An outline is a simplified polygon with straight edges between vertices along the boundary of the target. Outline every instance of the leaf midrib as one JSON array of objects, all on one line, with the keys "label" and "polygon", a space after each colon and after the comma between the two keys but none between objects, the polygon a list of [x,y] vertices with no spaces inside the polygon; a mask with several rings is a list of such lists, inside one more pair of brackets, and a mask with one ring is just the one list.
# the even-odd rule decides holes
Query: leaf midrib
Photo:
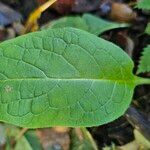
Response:
[{"label": "leaf midrib", "polygon": [[98,79],[94,79],[88,78],[90,79],[86,78],[59,78],[61,79],[57,78],[18,78],[14,79],[8,79],[0,80],[0,82],[5,82],[9,81],[7,82],[11,81],[9,82],[14,81],[23,81],[28,80],[35,81],[35,80],[39,81],[37,80],[41,81],[39,80],[43,81],[41,80],[45,81],[43,80],[52,81],[52,80],[55,81],[53,80],[59,81],[57,80],[62,81],[105,81],[120,82],[124,82],[128,83],[129,82],[133,82],[131,83],[135,82],[136,79],[135,78],[127,79],[110,79],[104,78]]}]

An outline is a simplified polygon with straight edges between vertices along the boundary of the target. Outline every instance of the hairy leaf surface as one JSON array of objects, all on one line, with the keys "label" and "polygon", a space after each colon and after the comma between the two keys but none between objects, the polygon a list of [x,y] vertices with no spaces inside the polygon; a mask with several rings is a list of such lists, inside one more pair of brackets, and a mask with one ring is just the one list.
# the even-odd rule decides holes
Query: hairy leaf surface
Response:
[{"label": "hairy leaf surface", "polygon": [[51,29],[38,32],[32,33],[4,42],[0,44],[0,120],[6,122],[25,127],[34,128],[56,126],[70,126],[74,127],[81,126],[94,126],[103,124],[111,121],[122,115],[130,104],[135,84],[135,78],[132,73],[133,63],[126,53],[125,53],[118,47],[111,43],[86,32],[77,29],[69,28],[64,28],[60,29]]}]

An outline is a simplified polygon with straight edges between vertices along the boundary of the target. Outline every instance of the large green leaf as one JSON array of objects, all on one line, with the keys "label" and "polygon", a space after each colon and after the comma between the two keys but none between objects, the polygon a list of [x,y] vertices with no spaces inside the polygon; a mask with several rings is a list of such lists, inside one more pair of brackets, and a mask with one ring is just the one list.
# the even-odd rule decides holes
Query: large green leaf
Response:
[{"label": "large green leaf", "polygon": [[0,120],[6,122],[25,127],[32,128],[55,126],[70,126],[74,127],[79,126],[94,126],[103,124],[111,121],[122,115],[128,107],[131,101],[136,80],[132,73],[133,63],[131,59],[118,47],[111,43],[86,32],[77,29],[69,28],[65,28],[61,29],[55,29],[45,30],[25,35],[12,40],[7,41],[0,44]]}]

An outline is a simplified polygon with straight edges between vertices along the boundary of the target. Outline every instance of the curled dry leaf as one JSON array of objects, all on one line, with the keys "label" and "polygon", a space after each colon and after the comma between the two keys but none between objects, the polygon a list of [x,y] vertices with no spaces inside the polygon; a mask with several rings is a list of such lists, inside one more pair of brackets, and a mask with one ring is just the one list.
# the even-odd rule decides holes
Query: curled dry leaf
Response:
[{"label": "curled dry leaf", "polygon": [[128,5],[120,3],[117,3],[113,2],[111,6],[111,10],[109,16],[109,18],[118,22],[130,22],[134,21],[137,15],[136,14]]},{"label": "curled dry leaf", "polygon": [[57,10],[58,13],[63,14],[69,13],[71,11],[74,4],[75,0],[57,0],[57,1],[53,6],[54,9]]}]

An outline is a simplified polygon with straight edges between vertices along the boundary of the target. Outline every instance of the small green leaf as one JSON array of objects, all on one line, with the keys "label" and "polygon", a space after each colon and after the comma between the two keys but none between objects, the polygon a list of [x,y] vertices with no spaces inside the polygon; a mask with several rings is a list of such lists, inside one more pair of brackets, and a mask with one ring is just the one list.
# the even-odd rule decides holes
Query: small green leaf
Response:
[{"label": "small green leaf", "polygon": [[86,24],[87,24],[89,28],[88,29],[89,32],[94,34],[97,35],[102,34],[102,33],[112,29],[121,28],[128,27],[129,25],[130,24],[123,23],[119,23],[107,21],[103,19],[97,17],[89,14],[85,14],[84,13],[83,18],[86,22]]},{"label": "small green leaf", "polygon": [[110,146],[106,146],[101,149],[103,150],[119,150],[115,144],[113,143],[112,142]]},{"label": "small green leaf", "polygon": [[145,33],[149,35],[150,35],[150,21],[147,25],[146,30],[145,28]]},{"label": "small green leaf", "polygon": [[139,0],[136,6],[136,8],[148,10],[150,10],[150,0]]},{"label": "small green leaf", "polygon": [[72,128],[71,137],[71,148],[69,149],[74,150],[98,150],[97,146],[89,131],[85,128],[74,128],[73,130]]},{"label": "small green leaf", "polygon": [[31,128],[35,128],[55,126],[66,126],[75,127],[94,126],[104,124],[114,120],[124,114],[131,101],[135,85],[145,83],[149,83],[148,79],[142,79],[135,77],[132,73],[133,63],[129,56],[118,47],[113,44],[87,32],[78,29],[68,28],[56,28],[32,33],[4,42],[0,44],[0,120],[20,126]]},{"label": "small green leaf", "polygon": [[20,138],[17,142],[15,146],[14,150],[21,150],[23,148],[25,150],[33,150],[33,149],[25,137],[24,136]]},{"label": "small green leaf", "polygon": [[128,24],[122,23],[118,23],[107,21],[103,19],[97,17],[93,15],[87,14],[85,14],[81,17],[78,16],[74,17],[67,17],[61,18],[57,20],[52,22],[50,26],[51,28],[66,27],[72,27],[84,30],[94,34],[97,35],[101,34],[106,31],[117,28],[127,27],[130,25]]},{"label": "small green leaf", "polygon": [[69,16],[70,17],[64,17],[57,20],[51,22],[50,27],[53,28],[68,27],[72,27],[80,29],[87,31],[88,29],[88,27],[84,19],[78,16],[73,17]]},{"label": "small green leaf", "polygon": [[24,135],[27,140],[31,146],[32,148],[32,150],[42,150],[42,146],[38,137],[36,134],[36,130],[30,130],[26,132],[25,135]]},{"label": "small green leaf", "polygon": [[137,73],[139,73],[150,72],[150,46],[149,44],[146,48],[145,47],[141,58],[140,63],[138,67]]},{"label": "small green leaf", "polygon": [[8,125],[4,124],[6,125],[0,125],[0,129],[1,128],[3,129],[2,136],[4,136],[6,141],[6,149],[9,150],[21,150],[23,148],[25,150],[33,150],[31,146],[27,140],[24,135],[23,135],[18,138],[17,136],[20,134],[21,130],[19,128],[12,126]]}]

